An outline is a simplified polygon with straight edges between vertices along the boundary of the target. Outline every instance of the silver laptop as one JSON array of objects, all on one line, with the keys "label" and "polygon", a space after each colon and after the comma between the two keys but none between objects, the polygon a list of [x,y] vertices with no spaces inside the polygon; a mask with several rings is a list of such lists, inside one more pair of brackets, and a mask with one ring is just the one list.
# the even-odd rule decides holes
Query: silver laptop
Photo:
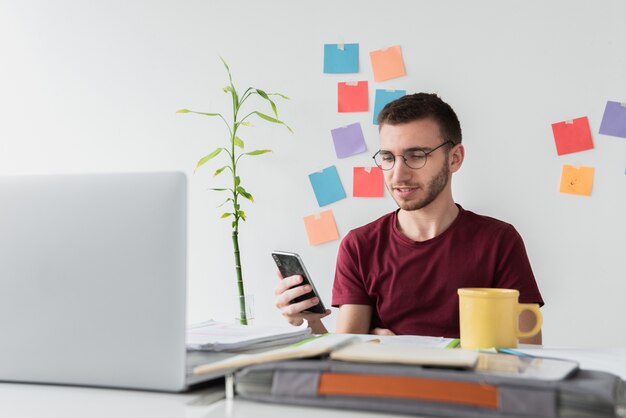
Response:
[{"label": "silver laptop", "polygon": [[185,347],[186,310],[187,181],[184,173],[160,173],[6,176],[0,178],[0,381],[31,382],[130,388],[163,391],[182,391],[205,380],[215,379],[217,375],[191,376],[188,371],[196,364],[218,359],[229,354],[193,353],[194,359],[188,359]]}]

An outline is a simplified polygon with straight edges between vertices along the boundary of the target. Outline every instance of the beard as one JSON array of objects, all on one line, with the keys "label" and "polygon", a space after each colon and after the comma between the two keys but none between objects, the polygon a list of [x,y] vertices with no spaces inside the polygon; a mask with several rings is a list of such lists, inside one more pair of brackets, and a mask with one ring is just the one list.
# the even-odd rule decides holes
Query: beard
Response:
[{"label": "beard", "polygon": [[400,208],[401,209],[407,211],[414,211],[422,209],[432,203],[440,194],[447,184],[450,176],[450,173],[448,165],[448,158],[446,154],[445,162],[439,172],[430,180],[425,188],[419,185],[419,188],[425,191],[425,196],[419,200],[405,201],[397,199],[390,188],[390,193]]}]

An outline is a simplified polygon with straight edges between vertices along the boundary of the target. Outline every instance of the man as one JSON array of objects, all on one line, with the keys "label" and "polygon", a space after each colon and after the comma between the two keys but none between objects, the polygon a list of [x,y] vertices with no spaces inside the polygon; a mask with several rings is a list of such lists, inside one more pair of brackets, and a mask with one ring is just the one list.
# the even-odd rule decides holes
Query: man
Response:
[{"label": "man", "polygon": [[[451,186],[452,174],[459,170],[464,160],[461,129],[457,116],[451,107],[434,94],[419,93],[406,96],[388,104],[379,115],[380,150],[374,156],[375,163],[384,171],[386,187],[398,205],[399,209],[351,232],[343,239],[338,253],[332,303],[340,308],[336,332],[359,333],[428,335],[450,337],[459,337],[458,301],[457,289],[464,287],[494,287],[519,289],[521,302],[543,304],[521,237],[510,224],[465,210],[453,200]],[[292,287],[301,282],[301,276],[292,276],[280,281],[276,289],[276,305],[291,324],[300,325],[306,320],[315,333],[327,332],[321,319],[329,314],[312,314],[302,312],[317,303],[316,298],[292,304],[291,300],[310,291],[308,286]],[[534,316],[530,314],[520,318],[520,328],[525,331],[533,326]],[[523,343],[541,343],[541,333]]]}]

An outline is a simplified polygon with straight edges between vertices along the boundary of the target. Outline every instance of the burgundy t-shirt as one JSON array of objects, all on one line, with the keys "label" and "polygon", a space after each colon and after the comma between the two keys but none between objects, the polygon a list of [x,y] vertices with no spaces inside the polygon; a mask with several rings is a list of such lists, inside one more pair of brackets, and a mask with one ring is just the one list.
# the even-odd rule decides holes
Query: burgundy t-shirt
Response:
[{"label": "burgundy t-shirt", "polygon": [[397,211],[386,215],[371,223],[351,231],[342,241],[338,255],[331,302],[335,307],[345,304],[371,305],[373,309],[371,328],[378,327],[387,328],[397,334],[426,335],[459,338],[458,289],[464,287],[486,287],[519,289],[521,303],[537,303],[543,306],[543,301],[534,277],[522,239],[513,226],[493,218],[478,215],[459,206],[460,211],[456,219],[442,234],[424,242],[414,242],[401,233],[397,226]]}]

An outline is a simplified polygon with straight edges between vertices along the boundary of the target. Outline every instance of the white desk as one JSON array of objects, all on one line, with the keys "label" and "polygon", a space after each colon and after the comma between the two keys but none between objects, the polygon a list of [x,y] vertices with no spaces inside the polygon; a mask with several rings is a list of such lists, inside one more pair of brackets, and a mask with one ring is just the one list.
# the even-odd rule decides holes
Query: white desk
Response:
[{"label": "white desk", "polygon": [[205,390],[184,394],[174,394],[107,389],[44,385],[0,383],[0,417],[15,418],[145,418],[220,418],[224,417],[241,418],[320,418],[347,418],[370,417],[397,418],[403,416],[396,414],[385,414],[302,407],[287,406],[246,401],[241,399],[213,401],[213,391]]},{"label": "white desk", "polygon": [[[132,418],[140,417],[153,418],[216,418],[220,417],[245,418],[320,418],[345,418],[372,417],[397,418],[403,415],[290,406],[252,402],[236,398],[232,400],[220,400],[215,402],[215,389],[209,389],[183,394],[175,394],[107,389],[25,384],[0,383],[0,417],[21,418],[45,417],[50,418]],[[626,347],[599,349],[578,349],[538,348],[534,354],[550,355],[578,360],[583,368],[610,370],[626,379]]]}]

